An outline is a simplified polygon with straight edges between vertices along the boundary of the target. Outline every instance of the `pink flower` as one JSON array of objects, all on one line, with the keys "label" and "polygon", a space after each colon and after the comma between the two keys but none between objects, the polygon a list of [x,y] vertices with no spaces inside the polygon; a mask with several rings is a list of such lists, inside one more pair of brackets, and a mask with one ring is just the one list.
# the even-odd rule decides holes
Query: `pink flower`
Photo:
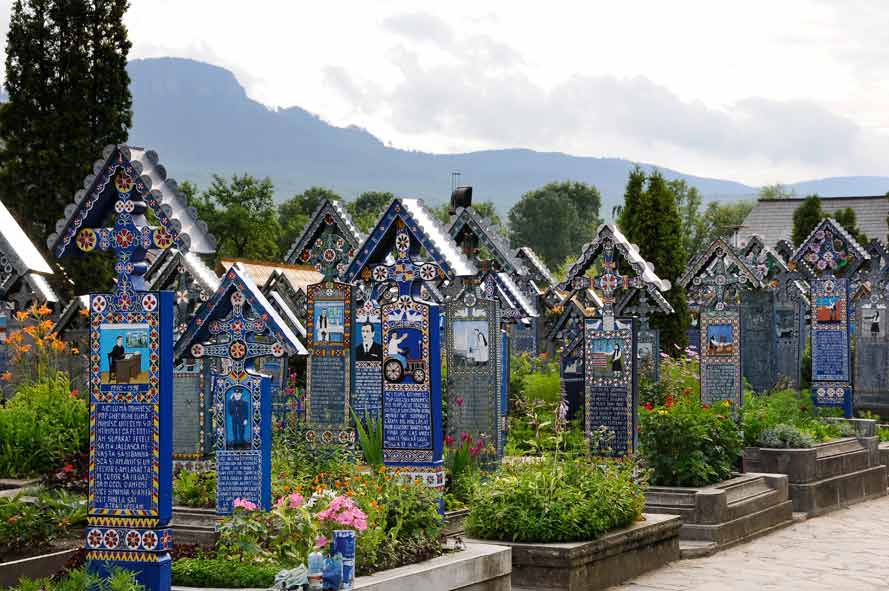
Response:
[{"label": "pink flower", "polygon": [[462,407],[463,403],[464,403],[464,399],[462,396],[458,396],[457,398],[456,396],[455,403],[456,403],[458,407]]},{"label": "pink flower", "polygon": [[454,439],[451,435],[447,435],[445,438],[445,444],[448,446],[452,446],[455,440]]},{"label": "pink flower", "polygon": [[364,531],[368,528],[367,521],[367,515],[357,507],[352,499],[346,496],[337,496],[331,502],[327,509],[320,512],[316,515],[317,519],[321,521],[332,521],[339,524],[352,527],[360,531]]},{"label": "pink flower", "polygon": [[255,511],[257,509],[257,505],[245,499],[237,498],[233,502],[233,506],[236,508],[242,508],[249,512]]},{"label": "pink flower", "polygon": [[290,508],[294,509],[298,508],[302,505],[305,500],[303,496],[297,493],[291,493],[289,496]]},{"label": "pink flower", "polygon": [[321,535],[316,538],[315,545],[318,548],[323,548],[327,546],[328,544],[328,540],[325,536]]},{"label": "pink flower", "polygon": [[465,443],[471,440],[471,436],[466,432],[461,432],[460,438],[462,443]]}]

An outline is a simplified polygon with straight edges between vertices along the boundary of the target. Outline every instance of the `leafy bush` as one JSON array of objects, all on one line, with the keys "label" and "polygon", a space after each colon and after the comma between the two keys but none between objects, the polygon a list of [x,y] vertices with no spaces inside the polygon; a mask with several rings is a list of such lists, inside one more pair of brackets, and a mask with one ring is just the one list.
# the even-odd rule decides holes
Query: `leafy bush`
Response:
[{"label": "leafy bush", "polygon": [[635,464],[625,460],[598,460],[594,465],[583,459],[506,464],[489,480],[480,485],[472,501],[470,514],[465,524],[468,535],[483,539],[523,542],[553,543],[594,540],[611,530],[629,525],[640,517],[644,504],[643,484],[634,479]]},{"label": "leafy bush", "polygon": [[218,557],[238,562],[275,564],[290,567],[305,562],[308,553],[316,544],[324,545],[334,529],[352,528],[358,530],[356,546],[356,561],[359,572],[369,573],[379,569],[380,565],[390,565],[410,547],[417,548],[420,556],[426,556],[431,549],[442,552],[438,540],[441,530],[441,518],[437,510],[438,494],[421,482],[407,481],[382,469],[371,473],[359,474],[336,481],[330,486],[324,483],[325,475],[318,474],[307,489],[298,488],[306,493],[294,492],[280,498],[271,512],[256,511],[254,506],[242,505],[221,524]]},{"label": "leafy bush", "polygon": [[689,394],[674,398],[668,395],[663,406],[656,406],[646,402],[640,413],[640,451],[644,464],[652,470],[651,483],[662,486],[703,486],[727,479],[742,451],[742,440],[732,416],[732,409],[729,401],[715,407],[703,404],[696,395]]},{"label": "leafy bush", "polygon": [[757,442],[757,446],[768,448],[789,448],[798,449],[811,447],[815,444],[815,440],[813,436],[792,425],[783,424],[779,424],[765,429],[761,434]]},{"label": "leafy bush", "polygon": [[764,431],[780,424],[793,426],[801,432],[809,434],[817,444],[848,435],[848,431],[842,422],[826,422],[821,418],[833,416],[841,416],[841,409],[815,408],[809,395],[792,390],[784,390],[761,395],[748,393],[745,398],[741,416],[744,435],[744,444],[748,446],[757,446]]},{"label": "leafy bush", "polygon": [[56,468],[68,455],[88,451],[89,431],[88,405],[71,389],[67,376],[60,372],[48,378],[22,386],[16,395],[9,400],[5,408],[0,408],[0,478],[26,478],[46,473]]},{"label": "leafy bush", "polygon": [[112,568],[109,577],[103,578],[87,573],[85,569],[79,569],[68,573],[58,581],[54,581],[48,578],[36,580],[21,580],[17,587],[13,587],[10,591],[145,591],[144,587],[135,580],[135,573],[116,568]]},{"label": "leafy bush", "polygon": [[56,539],[67,534],[75,528],[86,524],[87,505],[80,497],[72,495],[64,491],[56,491],[51,493],[43,493],[33,500],[25,500],[21,494],[14,497],[0,497],[0,560],[7,556],[21,553],[26,550],[36,550],[47,546]]},{"label": "leafy bush", "polygon": [[216,495],[216,474],[214,470],[200,471],[192,471],[183,469],[177,472],[173,481],[173,490],[175,502],[181,506],[196,508],[210,508],[215,507]]},{"label": "leafy bush", "polygon": [[234,588],[242,587],[253,588],[266,588],[272,586],[276,574],[285,567],[275,564],[256,564],[227,560],[219,558],[188,558],[175,561],[172,565],[172,577],[174,585],[198,587]]}]

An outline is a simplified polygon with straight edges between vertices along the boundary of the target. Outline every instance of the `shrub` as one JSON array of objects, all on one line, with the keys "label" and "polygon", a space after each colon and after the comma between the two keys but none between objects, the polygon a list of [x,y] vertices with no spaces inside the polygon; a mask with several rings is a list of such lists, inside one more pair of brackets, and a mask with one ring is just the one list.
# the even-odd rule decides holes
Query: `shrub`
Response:
[{"label": "shrub", "polygon": [[644,464],[652,470],[651,483],[662,486],[703,486],[724,480],[729,477],[742,449],[742,440],[732,416],[731,403],[727,401],[714,407],[702,403],[698,397],[690,394],[675,398],[668,396],[663,406],[656,407],[648,403],[642,407],[640,414],[640,451]]},{"label": "shrub", "polygon": [[176,503],[185,507],[200,508],[210,508],[215,507],[216,495],[216,472],[211,470],[203,471],[191,471],[183,469],[177,472],[173,481],[173,492]]},{"label": "shrub", "polygon": [[43,474],[55,468],[70,454],[88,451],[89,431],[89,415],[87,404],[72,391],[66,374],[58,373],[40,381],[22,386],[16,395],[9,400],[5,408],[0,408],[0,477],[23,478]]},{"label": "shrub", "polygon": [[480,485],[472,501],[470,514],[465,523],[468,535],[482,539],[524,542],[551,543],[594,540],[611,530],[629,525],[640,517],[644,503],[643,485],[634,479],[634,463],[624,460],[599,460],[594,465],[583,459],[521,463],[504,466],[489,480]]},{"label": "shrub", "polygon": [[441,531],[441,518],[438,512],[438,493],[419,482],[406,481],[382,469],[369,474],[358,474],[335,481],[330,487],[324,483],[326,476],[318,474],[306,489],[297,484],[297,490],[279,499],[271,512],[265,513],[243,505],[221,523],[218,557],[238,562],[275,564],[290,568],[304,562],[308,553],[320,538],[330,539],[333,529],[352,528],[358,530],[356,546],[356,564],[359,572],[368,573],[379,569],[380,565],[389,565],[412,546],[424,557],[432,549],[442,552],[438,537]]},{"label": "shrub", "polygon": [[69,572],[63,577],[56,581],[47,578],[38,580],[21,580],[18,585],[9,591],[82,591],[86,590],[95,591],[145,591],[144,587],[135,580],[135,573],[114,567],[111,569],[110,576],[103,578],[90,574],[82,568]]},{"label": "shrub", "polygon": [[85,525],[87,509],[85,503],[78,497],[62,491],[51,493],[42,493],[34,500],[25,500],[21,494],[11,498],[0,497],[0,560],[8,556],[30,550],[36,550],[47,546],[54,540],[69,533],[72,529]]},{"label": "shrub", "polygon": [[793,426],[800,431],[808,434],[813,438],[815,443],[827,441],[845,436],[848,432],[843,422],[824,422],[821,417],[841,416],[841,409],[822,408],[817,410],[813,405],[810,396],[793,390],[783,390],[761,395],[749,393],[745,398],[741,415],[745,446],[757,446],[764,431],[780,424]]},{"label": "shrub", "polygon": [[761,434],[757,442],[757,446],[768,448],[791,448],[796,449],[812,447],[815,443],[815,439],[808,433],[804,432],[792,425],[783,424],[779,424],[765,429]]},{"label": "shrub", "polygon": [[266,588],[272,586],[276,574],[285,567],[275,564],[254,564],[227,560],[219,558],[187,558],[176,560],[172,565],[172,578],[175,585],[198,587],[236,588],[240,587],[255,588]]}]

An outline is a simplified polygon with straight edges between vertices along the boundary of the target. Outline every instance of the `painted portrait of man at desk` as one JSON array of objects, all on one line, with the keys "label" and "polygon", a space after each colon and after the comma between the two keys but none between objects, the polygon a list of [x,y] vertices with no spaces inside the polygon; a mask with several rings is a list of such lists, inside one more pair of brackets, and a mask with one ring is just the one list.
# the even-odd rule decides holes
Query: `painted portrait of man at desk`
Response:
[{"label": "painted portrait of man at desk", "polygon": [[149,326],[145,324],[103,324],[100,328],[100,362],[101,384],[108,385],[123,384],[136,385],[149,383],[149,366],[150,362],[149,339]]}]

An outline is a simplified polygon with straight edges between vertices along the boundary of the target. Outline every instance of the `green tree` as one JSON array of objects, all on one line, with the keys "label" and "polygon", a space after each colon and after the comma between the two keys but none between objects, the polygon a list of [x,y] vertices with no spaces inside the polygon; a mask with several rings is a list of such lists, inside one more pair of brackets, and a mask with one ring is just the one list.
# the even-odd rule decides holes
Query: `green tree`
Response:
[{"label": "green tree", "polygon": [[707,224],[701,211],[702,198],[697,188],[689,185],[684,180],[675,179],[668,182],[668,186],[675,196],[682,224],[682,233],[685,250],[689,260],[706,247]]},{"label": "green tree", "polygon": [[862,246],[866,245],[869,241],[867,236],[857,225],[857,220],[855,211],[851,208],[846,208],[835,211],[832,217]]},{"label": "green tree", "polygon": [[645,187],[646,175],[644,171],[637,164],[629,174],[628,182],[625,191],[623,206],[617,206],[613,212],[615,218],[618,226],[625,235],[630,235],[635,234],[636,230],[635,226],[639,221],[639,213]]},{"label": "green tree", "polygon": [[821,207],[821,201],[817,194],[807,197],[799,207],[794,211],[793,220],[792,240],[795,246],[799,247],[806,239],[825,216]]},{"label": "green tree", "polygon": [[[104,2],[96,0],[15,0],[12,5],[7,41],[5,84],[9,99],[0,112],[0,196],[35,244],[44,249],[46,237],[55,230],[55,225],[105,145],[125,142],[131,121],[131,99],[126,63],[131,44],[122,20],[128,6],[128,2]],[[98,263],[99,258],[93,256],[66,260],[64,264],[69,276],[74,280],[73,293],[107,289],[111,286],[112,265]],[[59,283],[57,287],[71,295],[71,285]]]},{"label": "green tree", "polygon": [[743,229],[742,224],[754,207],[754,202],[750,201],[727,202],[729,203],[709,202],[702,219],[704,230],[697,252],[706,247],[717,238],[727,239],[735,232]]},{"label": "green tree", "polygon": [[313,186],[301,193],[297,194],[278,205],[278,223],[281,229],[278,240],[280,256],[282,258],[287,255],[292,245],[300,236],[310,217],[324,200],[339,201],[343,200],[341,196],[329,189],[322,187]]},{"label": "green tree", "polygon": [[508,215],[512,247],[530,246],[550,268],[557,268],[567,256],[578,256],[584,244],[592,239],[598,226],[602,223],[599,213],[601,205],[601,196],[595,187],[584,183],[567,181],[548,184],[541,188],[528,192],[513,206]]},{"label": "green tree", "polygon": [[795,191],[780,183],[775,183],[775,184],[763,186],[758,192],[758,198],[764,200],[772,200],[787,199],[795,197]]},{"label": "green tree", "polygon": [[204,220],[218,241],[217,256],[265,260],[276,260],[279,254],[279,239],[281,230],[273,198],[274,188],[270,178],[259,180],[245,173],[241,176],[235,175],[229,181],[215,174],[209,189],[199,196],[191,187],[186,188],[193,195],[190,199],[197,210],[199,217]]},{"label": "green tree", "polygon": [[640,255],[654,266],[655,273],[661,278],[671,281],[671,289],[664,295],[674,309],[674,313],[668,315],[659,314],[652,317],[651,325],[661,330],[661,347],[664,352],[675,354],[686,347],[689,316],[685,292],[676,282],[686,268],[688,256],[685,249],[683,233],[683,221],[679,209],[679,197],[659,172],[655,171],[646,176],[638,167],[630,172],[620,223],[622,231],[628,239],[639,247]]},{"label": "green tree", "polygon": [[354,222],[362,232],[368,232],[374,227],[384,211],[395,197],[393,193],[389,192],[371,191],[365,191],[353,201],[347,204],[347,208]]}]

